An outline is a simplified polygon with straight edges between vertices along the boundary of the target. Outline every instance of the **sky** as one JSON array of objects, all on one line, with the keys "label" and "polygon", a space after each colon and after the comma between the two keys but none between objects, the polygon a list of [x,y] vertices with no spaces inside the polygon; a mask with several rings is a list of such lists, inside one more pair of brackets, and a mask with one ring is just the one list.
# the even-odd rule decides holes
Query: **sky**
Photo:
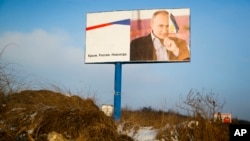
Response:
[{"label": "sky", "polygon": [[206,94],[211,92],[216,94],[219,102],[225,101],[224,109],[220,112],[231,113],[233,117],[241,119],[250,120],[250,82],[250,44],[249,40],[250,34],[250,17],[249,13],[250,9],[250,0],[209,0],[205,1],[193,0],[186,1],[180,0],[119,0],[111,0],[107,1],[99,0],[94,1],[78,0],[0,0],[0,47],[1,49],[8,45],[4,52],[1,59],[12,64],[12,67],[20,73],[18,73],[22,81],[27,82],[31,88],[41,88],[47,85],[56,85],[61,88],[69,90],[73,93],[86,97],[94,97],[99,105],[106,104],[113,104],[114,90],[114,76],[115,64],[84,64],[86,24],[86,14],[90,12],[100,12],[122,10],[149,9],[190,8],[191,38],[191,61],[187,63],[127,64],[122,64],[122,107],[127,107],[133,109],[144,107],[149,107],[167,110],[171,109],[178,110],[176,104],[180,101],[180,97],[185,97],[191,89]]}]

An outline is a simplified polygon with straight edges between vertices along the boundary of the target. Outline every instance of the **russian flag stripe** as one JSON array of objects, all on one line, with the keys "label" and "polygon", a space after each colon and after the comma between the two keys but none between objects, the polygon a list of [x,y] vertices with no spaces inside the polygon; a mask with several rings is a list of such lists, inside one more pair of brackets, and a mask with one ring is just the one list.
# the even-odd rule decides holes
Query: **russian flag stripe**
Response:
[{"label": "russian flag stripe", "polygon": [[91,30],[104,27],[107,26],[109,26],[115,24],[126,25],[130,25],[130,19],[124,19],[126,20],[122,20],[109,23],[102,24],[91,26],[86,28],[87,32],[89,30]]},{"label": "russian flag stripe", "polygon": [[90,30],[103,27],[111,25],[110,23],[106,23],[104,24],[103,24],[92,26],[86,28],[86,30]]},{"label": "russian flag stripe", "polygon": [[117,24],[126,25],[130,25],[130,19],[127,19],[123,20],[112,22],[112,24]]}]

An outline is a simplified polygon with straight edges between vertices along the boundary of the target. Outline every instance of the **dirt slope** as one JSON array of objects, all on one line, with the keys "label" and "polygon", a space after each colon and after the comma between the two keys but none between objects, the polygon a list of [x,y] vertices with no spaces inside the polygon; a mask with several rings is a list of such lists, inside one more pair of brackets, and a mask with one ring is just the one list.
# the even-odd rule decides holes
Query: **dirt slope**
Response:
[{"label": "dirt slope", "polygon": [[111,118],[106,116],[94,103],[92,99],[83,99],[77,96],[67,96],[63,94],[47,90],[28,90],[12,94],[7,96],[1,95],[0,100],[0,140],[6,141],[17,140],[21,140],[30,138],[36,140],[48,140],[48,133],[55,132],[62,135],[65,139],[69,140],[82,141],[118,141],[133,140],[125,135],[120,135],[117,133],[116,126],[114,122]]}]

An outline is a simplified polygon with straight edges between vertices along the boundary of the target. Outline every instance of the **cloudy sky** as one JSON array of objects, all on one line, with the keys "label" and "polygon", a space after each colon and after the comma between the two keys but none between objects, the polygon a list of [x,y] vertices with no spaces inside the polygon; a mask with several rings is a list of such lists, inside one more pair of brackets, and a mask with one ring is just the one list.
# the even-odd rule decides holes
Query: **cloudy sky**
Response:
[{"label": "cloudy sky", "polygon": [[216,94],[219,101],[225,101],[226,103],[222,112],[231,112],[233,117],[250,120],[250,114],[249,110],[250,106],[250,44],[249,40],[250,34],[250,18],[249,14],[250,8],[250,2],[247,0],[219,0],[221,1],[211,0],[207,1],[193,0],[186,1],[180,0],[158,0],[154,1],[150,0],[111,0],[107,1],[99,0],[92,1],[84,0],[0,0],[0,49],[9,44],[2,57],[5,61],[13,63],[13,68],[20,70],[23,81],[29,82],[31,87],[38,87],[36,85],[41,83],[54,84],[77,93],[82,96],[95,96],[98,104],[113,104],[114,88],[114,64],[84,64],[86,14],[90,12],[98,12],[119,10],[185,8],[190,8],[191,12],[191,62],[187,63],[135,64],[122,64],[122,107],[136,108],[140,108],[144,106],[149,106],[160,109],[176,109],[176,105],[179,101],[181,96],[185,97],[191,89],[204,93],[204,94],[212,92]]}]

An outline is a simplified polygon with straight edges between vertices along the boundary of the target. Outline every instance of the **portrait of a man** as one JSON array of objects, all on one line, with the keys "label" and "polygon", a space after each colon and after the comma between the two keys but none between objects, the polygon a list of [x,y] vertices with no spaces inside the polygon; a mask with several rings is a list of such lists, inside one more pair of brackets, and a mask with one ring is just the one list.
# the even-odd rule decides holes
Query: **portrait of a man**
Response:
[{"label": "portrait of a man", "polygon": [[[146,33],[146,35],[142,36],[136,38],[131,40],[130,45],[130,61],[140,62],[141,61],[189,61],[190,59],[190,53],[189,44],[185,39],[174,36],[169,31],[170,22],[171,18],[170,19],[171,14],[168,11],[164,10],[158,10],[158,11],[153,12],[152,17],[149,21],[150,26],[149,24],[150,29],[149,33]],[[141,23],[143,21],[137,20]]]}]

